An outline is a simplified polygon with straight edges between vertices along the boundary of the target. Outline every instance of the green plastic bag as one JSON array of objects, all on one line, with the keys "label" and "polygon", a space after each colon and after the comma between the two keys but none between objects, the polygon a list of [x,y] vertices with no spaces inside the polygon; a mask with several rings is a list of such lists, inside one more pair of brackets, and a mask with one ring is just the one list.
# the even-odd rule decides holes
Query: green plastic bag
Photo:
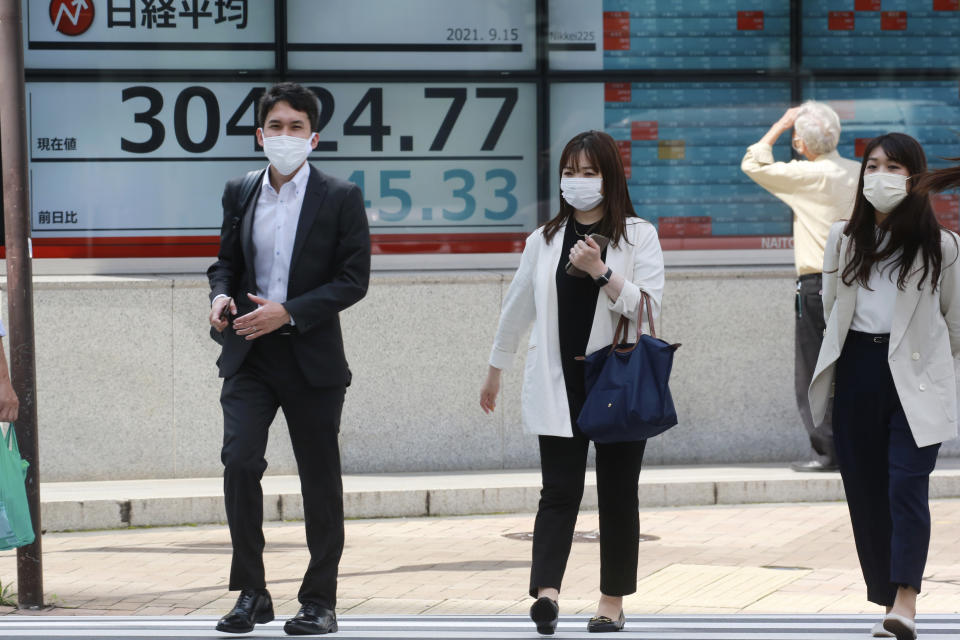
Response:
[{"label": "green plastic bag", "polygon": [[29,463],[21,458],[15,433],[14,424],[10,423],[6,433],[0,440],[0,490],[0,550],[7,550],[30,544],[35,538],[26,493],[25,480]]}]

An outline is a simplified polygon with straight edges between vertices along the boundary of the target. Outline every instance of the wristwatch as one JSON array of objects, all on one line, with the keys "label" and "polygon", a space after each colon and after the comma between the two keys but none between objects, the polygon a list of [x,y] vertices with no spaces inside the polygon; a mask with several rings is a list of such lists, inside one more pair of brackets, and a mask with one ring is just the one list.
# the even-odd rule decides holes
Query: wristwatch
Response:
[{"label": "wristwatch", "polygon": [[608,284],[612,275],[612,269],[608,267],[605,273],[593,279],[598,286],[602,287]]}]

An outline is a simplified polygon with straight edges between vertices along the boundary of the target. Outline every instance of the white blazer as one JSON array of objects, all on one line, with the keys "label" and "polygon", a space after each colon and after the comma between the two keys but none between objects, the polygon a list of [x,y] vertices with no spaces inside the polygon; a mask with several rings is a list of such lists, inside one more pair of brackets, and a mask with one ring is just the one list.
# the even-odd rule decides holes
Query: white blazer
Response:
[{"label": "white blazer", "polygon": [[[923,263],[919,251],[903,291],[898,289],[888,351],[888,361],[896,389],[917,447],[941,443],[957,436],[957,380],[954,365],[960,351],[960,267],[958,263],[957,234],[945,230],[941,232],[942,268],[938,287],[932,292],[929,277],[918,291],[917,284]],[[846,221],[832,225],[827,241],[823,269],[823,300],[826,328],[818,360],[809,390],[809,400],[815,423],[822,420],[833,391],[835,367],[852,322],[859,284],[855,281],[849,286],[842,282],[842,273],[847,263],[850,238],[842,233]]]},{"label": "white blazer", "polygon": [[[522,415],[525,431],[539,435],[573,437],[560,356],[556,273],[562,250],[564,227],[560,227],[550,244],[546,244],[541,227],[528,236],[518,269],[503,301],[499,324],[489,361],[490,366],[503,370],[511,366],[522,335],[532,322],[521,395]],[[664,282],[664,269],[662,253],[654,226],[641,218],[627,218],[626,239],[608,247],[605,262],[614,272],[624,277],[625,281],[619,297],[614,302],[601,290],[586,351],[590,353],[610,344],[621,314],[631,319],[629,335],[635,337],[637,313],[643,291],[648,293],[652,302],[654,318],[658,318]]]}]

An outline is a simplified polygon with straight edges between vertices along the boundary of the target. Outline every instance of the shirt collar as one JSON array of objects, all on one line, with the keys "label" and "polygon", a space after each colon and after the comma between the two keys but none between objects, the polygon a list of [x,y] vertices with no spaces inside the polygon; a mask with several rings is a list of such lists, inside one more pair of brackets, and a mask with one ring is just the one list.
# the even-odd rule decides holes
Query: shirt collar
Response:
[{"label": "shirt collar", "polygon": [[[310,173],[310,164],[307,160],[296,173],[290,182],[292,182],[298,195],[303,191],[308,181]],[[267,169],[264,173],[262,184],[262,188],[268,188],[271,192],[276,193],[270,182],[269,163]]]},{"label": "shirt collar", "polygon": [[840,157],[838,151],[835,149],[831,151],[820,155],[815,158],[814,161],[815,162],[823,160],[836,160]]}]

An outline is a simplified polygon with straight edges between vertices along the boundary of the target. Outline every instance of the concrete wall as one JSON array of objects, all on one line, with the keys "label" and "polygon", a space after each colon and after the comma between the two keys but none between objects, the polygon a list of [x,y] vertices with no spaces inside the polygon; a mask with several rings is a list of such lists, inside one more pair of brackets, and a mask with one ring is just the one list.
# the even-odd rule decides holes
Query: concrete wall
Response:
[{"label": "concrete wall", "polygon": [[[41,477],[46,481],[215,476],[221,473],[219,458],[222,428],[215,361],[219,347],[207,337],[207,285],[204,277],[35,277]],[[478,396],[502,298],[512,274],[480,271],[374,275],[368,298],[341,316],[354,383],[348,391],[342,426],[343,467],[346,472],[519,468],[537,466],[536,439],[521,432],[519,408],[521,360],[505,375],[498,412],[486,417],[479,408]],[[782,461],[804,458],[809,452],[793,399],[793,282],[790,270],[761,268],[668,269],[660,334],[670,341],[684,343],[676,356],[672,386],[681,424],[650,442],[646,459],[651,464]],[[282,416],[275,422],[268,452],[269,474],[296,472]],[[960,455],[957,441],[944,446],[944,455]]]}]

